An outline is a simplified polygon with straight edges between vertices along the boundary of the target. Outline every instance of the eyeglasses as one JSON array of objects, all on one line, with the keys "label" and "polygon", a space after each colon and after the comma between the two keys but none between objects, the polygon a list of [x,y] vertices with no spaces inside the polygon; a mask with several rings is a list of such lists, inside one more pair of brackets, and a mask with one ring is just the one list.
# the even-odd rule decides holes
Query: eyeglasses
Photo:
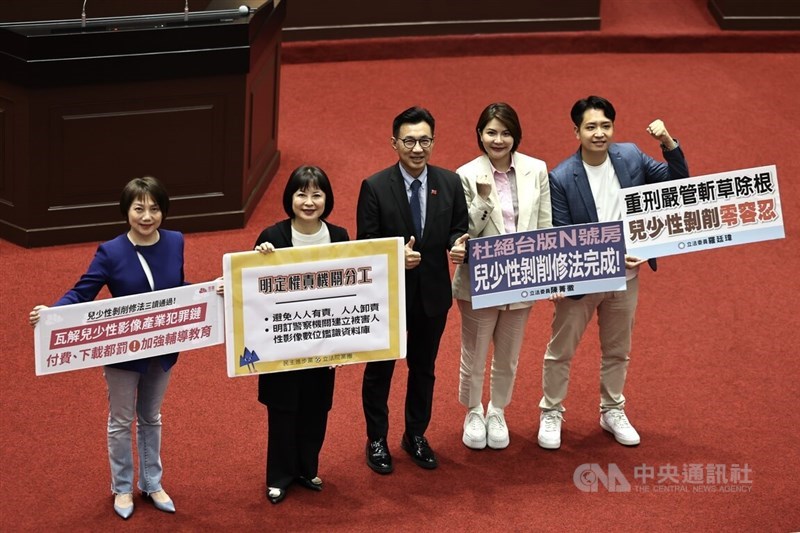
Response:
[{"label": "eyeglasses", "polygon": [[402,143],[406,149],[412,150],[419,142],[420,147],[424,149],[430,148],[433,142],[433,138],[424,137],[417,139],[411,137],[407,137],[402,139],[395,139]]}]

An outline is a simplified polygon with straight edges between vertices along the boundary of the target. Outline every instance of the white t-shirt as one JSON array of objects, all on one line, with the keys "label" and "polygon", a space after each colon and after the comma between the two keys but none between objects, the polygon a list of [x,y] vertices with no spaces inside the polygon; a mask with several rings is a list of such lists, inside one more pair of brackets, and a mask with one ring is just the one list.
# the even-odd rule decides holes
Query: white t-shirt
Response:
[{"label": "white t-shirt", "polygon": [[309,235],[298,232],[292,225],[292,244],[296,247],[321,244],[331,244],[330,236],[327,224],[323,222],[318,232],[317,233]]},{"label": "white t-shirt", "polygon": [[613,166],[607,156],[605,161],[598,166],[592,166],[584,162],[583,164],[586,171],[596,207],[599,222],[613,221],[622,219],[622,213],[619,201],[619,195],[621,188]]},{"label": "white t-shirt", "polygon": [[[606,157],[605,161],[596,167],[583,162],[584,168],[586,172],[596,207],[599,222],[622,220],[622,210],[619,199],[621,189],[617,175],[609,157]],[[635,278],[638,274],[638,267],[631,269],[625,269],[626,281]]]}]

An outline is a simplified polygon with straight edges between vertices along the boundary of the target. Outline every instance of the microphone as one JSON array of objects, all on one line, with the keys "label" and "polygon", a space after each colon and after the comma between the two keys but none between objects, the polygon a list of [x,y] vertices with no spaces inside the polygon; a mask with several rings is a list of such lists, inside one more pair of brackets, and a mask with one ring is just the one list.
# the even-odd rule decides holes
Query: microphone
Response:
[{"label": "microphone", "polygon": [[87,0],[84,0],[83,3],[81,17],[81,24],[82,28],[86,28],[86,4]]}]

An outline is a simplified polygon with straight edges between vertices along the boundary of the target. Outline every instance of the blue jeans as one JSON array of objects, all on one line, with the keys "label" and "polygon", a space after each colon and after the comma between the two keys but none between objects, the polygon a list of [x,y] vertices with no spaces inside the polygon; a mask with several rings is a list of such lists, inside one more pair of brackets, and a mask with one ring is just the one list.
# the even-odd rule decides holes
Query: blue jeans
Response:
[{"label": "blue jeans", "polygon": [[139,474],[138,489],[149,493],[161,490],[162,465],[160,456],[161,438],[161,417],[160,410],[169,379],[170,371],[164,371],[159,363],[154,361],[149,365],[147,373],[104,367],[104,374],[108,387],[109,409],[107,440],[112,482],[111,489],[114,494],[133,493],[133,476],[132,425],[135,417],[137,428],[137,444],[139,459]]}]

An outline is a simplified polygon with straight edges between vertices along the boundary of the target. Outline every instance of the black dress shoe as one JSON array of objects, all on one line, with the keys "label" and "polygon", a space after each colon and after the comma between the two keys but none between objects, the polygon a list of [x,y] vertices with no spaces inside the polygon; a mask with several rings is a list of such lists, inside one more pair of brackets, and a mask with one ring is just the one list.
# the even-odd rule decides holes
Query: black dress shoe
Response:
[{"label": "black dress shoe", "polygon": [[318,477],[308,478],[303,476],[299,476],[296,480],[299,484],[308,489],[315,491],[322,491],[323,487],[323,481]]},{"label": "black dress shoe", "polygon": [[367,442],[366,449],[366,458],[368,466],[377,473],[382,474],[390,474],[393,470],[392,458],[389,451],[387,442],[385,437],[381,437],[376,440]]},{"label": "black dress shoe", "polygon": [[414,462],[419,466],[426,469],[435,469],[438,465],[435,455],[429,444],[424,436],[411,436],[404,433],[401,443],[401,447],[409,454]]},{"label": "black dress shoe", "polygon": [[281,502],[285,498],[287,490],[273,487],[268,487],[267,492],[267,497],[269,501],[273,504],[277,504]]}]

